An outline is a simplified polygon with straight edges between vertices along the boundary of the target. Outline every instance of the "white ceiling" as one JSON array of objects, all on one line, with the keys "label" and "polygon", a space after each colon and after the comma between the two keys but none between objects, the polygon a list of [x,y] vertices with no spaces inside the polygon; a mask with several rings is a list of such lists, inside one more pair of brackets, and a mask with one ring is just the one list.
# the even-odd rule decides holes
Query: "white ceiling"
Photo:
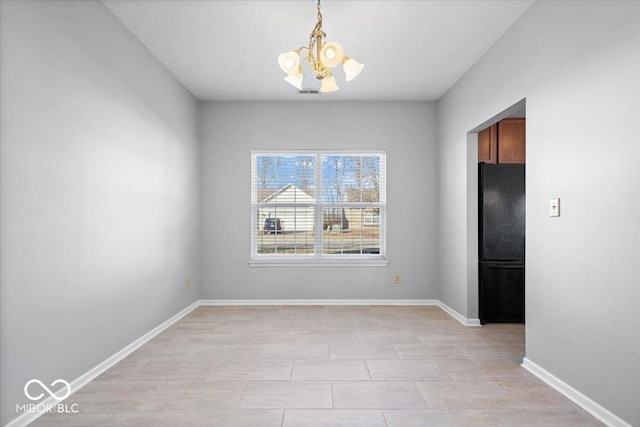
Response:
[{"label": "white ceiling", "polygon": [[[316,3],[311,0],[231,0],[227,1],[179,0],[102,0],[106,5],[175,77],[200,100],[290,100],[313,99],[350,101],[355,100],[437,100],[493,45],[534,1],[522,1],[348,0],[322,0],[323,27],[329,41],[338,41],[344,46],[345,54],[365,64],[363,72],[354,81],[346,82],[341,68],[334,73],[341,91],[320,95],[303,95],[283,80],[284,74],[277,65],[277,54],[308,45],[308,37],[316,22]],[[304,89],[318,89],[319,83],[308,77],[303,84]]]}]

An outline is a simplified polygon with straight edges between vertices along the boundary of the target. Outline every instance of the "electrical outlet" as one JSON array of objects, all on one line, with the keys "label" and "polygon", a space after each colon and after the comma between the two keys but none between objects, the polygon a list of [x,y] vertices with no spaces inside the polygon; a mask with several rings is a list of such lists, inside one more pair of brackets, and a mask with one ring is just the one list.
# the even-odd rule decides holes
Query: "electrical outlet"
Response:
[{"label": "electrical outlet", "polygon": [[395,274],[394,279],[394,284],[398,285],[399,284],[401,283],[401,275],[399,274]]},{"label": "electrical outlet", "polygon": [[185,289],[190,289],[190,279],[186,279],[185,282]]}]

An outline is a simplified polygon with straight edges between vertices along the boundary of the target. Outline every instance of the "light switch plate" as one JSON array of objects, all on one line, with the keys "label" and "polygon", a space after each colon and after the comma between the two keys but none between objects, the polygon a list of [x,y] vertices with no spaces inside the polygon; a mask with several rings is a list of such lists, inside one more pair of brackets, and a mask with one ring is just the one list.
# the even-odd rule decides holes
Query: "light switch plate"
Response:
[{"label": "light switch plate", "polygon": [[550,216],[553,217],[559,217],[560,215],[560,198],[555,198],[550,200]]}]

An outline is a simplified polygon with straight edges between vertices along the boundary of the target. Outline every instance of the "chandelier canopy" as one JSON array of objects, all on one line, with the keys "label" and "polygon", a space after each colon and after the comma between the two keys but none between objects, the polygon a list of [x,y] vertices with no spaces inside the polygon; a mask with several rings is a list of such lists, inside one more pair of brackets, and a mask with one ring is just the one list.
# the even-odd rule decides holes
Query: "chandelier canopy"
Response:
[{"label": "chandelier canopy", "polygon": [[[327,35],[322,29],[322,18],[320,0],[317,0],[317,22],[310,36],[308,45],[279,55],[278,60],[279,67],[288,75],[283,79],[298,89],[302,91],[303,69],[303,64],[308,63],[315,79],[321,81],[319,92],[333,92],[339,90],[332,72],[332,69],[342,63],[346,79],[350,81],[359,75],[364,65],[345,55],[342,46],[336,42],[323,42]],[[301,59],[301,50],[306,50],[306,55]]]}]

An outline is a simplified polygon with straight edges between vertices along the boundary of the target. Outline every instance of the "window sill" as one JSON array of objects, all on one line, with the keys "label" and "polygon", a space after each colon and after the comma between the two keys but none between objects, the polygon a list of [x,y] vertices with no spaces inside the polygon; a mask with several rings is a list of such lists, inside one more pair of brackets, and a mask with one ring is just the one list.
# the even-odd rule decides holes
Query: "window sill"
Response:
[{"label": "window sill", "polygon": [[292,258],[276,257],[256,258],[249,260],[250,267],[316,267],[320,266],[325,267],[380,267],[388,265],[388,260],[383,256],[364,257],[339,257],[334,258],[326,257],[321,258],[309,257],[300,257]]}]

